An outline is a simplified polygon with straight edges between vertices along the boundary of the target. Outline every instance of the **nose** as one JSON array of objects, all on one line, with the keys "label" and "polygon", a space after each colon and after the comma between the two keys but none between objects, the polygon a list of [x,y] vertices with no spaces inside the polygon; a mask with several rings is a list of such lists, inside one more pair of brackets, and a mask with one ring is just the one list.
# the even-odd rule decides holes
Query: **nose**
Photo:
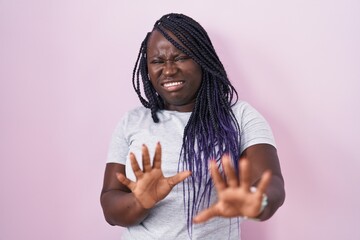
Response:
[{"label": "nose", "polygon": [[165,63],[163,71],[164,76],[170,76],[176,74],[177,70],[178,70],[175,62],[170,60],[167,60]]}]

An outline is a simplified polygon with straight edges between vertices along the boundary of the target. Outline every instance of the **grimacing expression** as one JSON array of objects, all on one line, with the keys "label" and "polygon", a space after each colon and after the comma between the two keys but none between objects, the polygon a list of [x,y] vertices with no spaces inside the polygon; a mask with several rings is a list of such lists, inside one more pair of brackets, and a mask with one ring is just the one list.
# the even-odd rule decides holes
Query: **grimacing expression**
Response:
[{"label": "grimacing expression", "polygon": [[[147,45],[147,65],[149,77],[152,84],[157,93],[161,96],[164,101],[165,109],[170,110],[174,110],[182,112],[188,112],[192,111],[196,100],[197,92],[200,87],[202,79],[202,71],[200,66],[191,58],[171,44],[159,31],[155,30],[150,35]],[[172,33],[168,32],[168,33],[174,40],[178,40]]]}]

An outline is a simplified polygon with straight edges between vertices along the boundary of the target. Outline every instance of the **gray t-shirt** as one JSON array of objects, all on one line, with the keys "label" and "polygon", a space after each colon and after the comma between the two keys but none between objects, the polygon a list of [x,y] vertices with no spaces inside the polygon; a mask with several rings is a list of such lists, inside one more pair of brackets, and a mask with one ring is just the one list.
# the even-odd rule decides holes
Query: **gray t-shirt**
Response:
[{"label": "gray t-shirt", "polygon": [[[160,141],[162,148],[162,169],[165,177],[177,174],[180,153],[182,145],[183,133],[185,127],[192,112],[181,112],[162,110],[158,112],[160,123],[154,123],[152,119],[150,110],[143,107],[139,107],[126,113],[115,129],[110,145],[107,159],[107,163],[117,163],[126,165],[126,174],[129,179],[136,180],[131,168],[129,156],[130,151],[134,153],[141,167],[141,147],[143,143],[148,146],[151,158],[154,153],[156,143]],[[181,183],[174,187],[167,197],[158,203],[151,211],[145,220],[140,224],[135,226],[129,227],[125,230],[121,239],[132,239],[136,240],[151,239],[190,239],[187,229],[184,207],[183,185]],[[243,101],[239,101],[233,107],[233,111],[239,123],[241,135],[241,144],[240,148],[241,152],[250,146],[262,143],[270,144],[276,146],[271,129],[265,119],[252,107],[247,103]],[[240,232],[239,223],[241,219],[228,219],[216,217],[205,223],[193,225],[192,239],[240,239]],[[216,199],[216,192],[214,188],[212,193],[214,202]]]}]

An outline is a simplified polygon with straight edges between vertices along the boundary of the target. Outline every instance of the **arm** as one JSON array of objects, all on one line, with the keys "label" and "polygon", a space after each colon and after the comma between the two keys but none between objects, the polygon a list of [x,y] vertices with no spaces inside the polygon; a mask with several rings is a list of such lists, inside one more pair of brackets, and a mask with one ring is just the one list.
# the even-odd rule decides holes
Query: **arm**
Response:
[{"label": "arm", "polygon": [[106,221],[111,225],[117,225],[121,226],[126,227],[133,225],[138,224],[144,219],[145,219],[149,212],[149,209],[144,209],[139,203],[132,192],[124,185],[117,179],[116,173],[121,173],[125,175],[125,165],[114,163],[108,163],[106,166],[104,178],[103,188],[101,194],[101,203]]},{"label": "arm", "polygon": [[285,199],[285,195],[284,182],[282,174],[276,148],[271,145],[267,144],[258,144],[248,147],[242,154],[240,161],[244,159],[248,160],[250,164],[250,173],[251,179],[250,181],[252,186],[257,186],[259,183],[263,175],[267,170],[271,171],[272,175],[265,192],[268,198],[268,204],[262,213],[255,218],[262,220],[266,220],[270,218],[283,203]]},{"label": "arm", "polygon": [[[215,216],[228,217],[243,217],[256,218],[260,220],[265,220],[271,217],[284,202],[285,196],[284,183],[276,150],[273,146],[266,144],[257,144],[246,149],[241,156],[239,167],[240,176],[237,177],[228,156],[222,157],[222,162],[226,179],[222,177],[215,162],[211,162],[211,175],[218,193],[218,202],[198,214],[194,219],[194,223],[199,223],[204,222]],[[264,192],[268,198],[268,204],[262,213],[260,213],[262,199]],[[257,186],[257,192],[250,192],[250,186]]]}]

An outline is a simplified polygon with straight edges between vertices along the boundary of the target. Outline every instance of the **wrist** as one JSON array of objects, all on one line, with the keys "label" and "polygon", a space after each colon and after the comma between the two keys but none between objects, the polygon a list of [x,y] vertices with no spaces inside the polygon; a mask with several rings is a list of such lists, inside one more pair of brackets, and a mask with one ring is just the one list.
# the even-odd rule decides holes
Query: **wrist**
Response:
[{"label": "wrist", "polygon": [[[262,197],[260,208],[258,213],[256,217],[252,218],[250,218],[246,216],[242,217],[246,220],[251,220],[260,221],[260,217],[262,213],[263,213],[265,209],[268,204],[268,198],[266,194],[264,193],[263,192]],[[251,192],[253,193],[257,191],[257,188],[254,186],[253,185],[250,189]]]}]

